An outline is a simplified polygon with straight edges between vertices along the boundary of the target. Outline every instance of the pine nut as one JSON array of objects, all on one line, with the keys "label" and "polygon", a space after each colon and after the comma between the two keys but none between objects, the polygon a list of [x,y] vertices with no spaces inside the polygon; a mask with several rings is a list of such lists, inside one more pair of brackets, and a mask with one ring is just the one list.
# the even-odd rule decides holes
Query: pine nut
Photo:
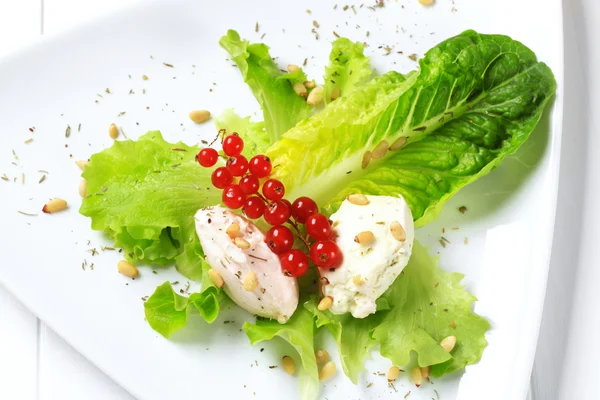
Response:
[{"label": "pine nut", "polygon": [[359,244],[366,245],[367,245],[371,243],[375,240],[374,234],[370,231],[363,231],[365,232],[361,232],[355,236],[354,241]]},{"label": "pine nut", "polygon": [[303,83],[298,82],[293,85],[294,92],[301,97],[306,98],[307,94],[307,89],[304,85]]},{"label": "pine nut", "polygon": [[401,149],[406,143],[407,142],[407,138],[406,137],[402,137],[393,142],[392,144],[389,148],[390,151],[393,151]]},{"label": "pine nut", "polygon": [[250,248],[250,243],[244,239],[240,237],[236,237],[234,240],[234,244],[239,248],[242,249],[246,249]]},{"label": "pine nut", "polygon": [[324,297],[319,303],[318,306],[318,310],[323,311],[324,311],[328,309],[332,306],[333,302],[333,298],[330,296],[326,296],[328,297]]},{"label": "pine nut", "polygon": [[400,370],[399,367],[395,366],[392,366],[389,370],[387,376],[388,383],[389,382],[393,382],[398,378],[400,374]]},{"label": "pine nut", "polygon": [[425,6],[429,6],[433,4],[435,0],[419,0],[419,2],[420,4]]},{"label": "pine nut", "polygon": [[53,213],[61,211],[66,209],[67,207],[67,203],[65,200],[58,198],[54,198],[47,202],[43,207],[42,211],[45,213]]},{"label": "pine nut", "polygon": [[370,151],[366,151],[363,155],[362,161],[361,164],[362,169],[365,169],[369,164],[372,158],[372,154]]},{"label": "pine nut", "polygon": [[318,363],[322,363],[327,361],[329,359],[329,355],[327,351],[324,349],[319,349],[315,351],[316,362]]},{"label": "pine nut", "polygon": [[307,104],[311,106],[314,106],[320,104],[323,100],[323,89],[319,87],[317,87],[312,90],[308,96],[307,100]]},{"label": "pine nut", "polygon": [[440,344],[444,349],[445,350],[449,353],[453,350],[456,344],[457,339],[456,336],[450,336],[443,339]]},{"label": "pine nut", "polygon": [[312,81],[306,81],[304,82],[304,86],[308,89],[312,89],[316,87],[316,83],[313,79]]},{"label": "pine nut", "polygon": [[85,170],[86,167],[90,165],[90,161],[88,160],[77,160],[79,161],[75,161],[76,165],[82,170]]},{"label": "pine nut", "polygon": [[195,123],[200,124],[205,122],[209,120],[211,116],[210,112],[206,110],[194,110],[189,113],[189,118]]},{"label": "pine nut", "polygon": [[362,278],[360,274],[353,277],[353,283],[358,286],[360,286],[364,284],[365,282]]},{"label": "pine nut", "polygon": [[87,181],[84,179],[80,181],[80,182],[78,190],[79,190],[79,195],[83,198],[85,198],[87,194]]},{"label": "pine nut", "polygon": [[149,79],[147,75],[142,75],[142,80],[147,81]]},{"label": "pine nut", "polygon": [[337,87],[333,89],[331,93],[330,100],[333,101],[340,97],[341,95],[341,90]]},{"label": "pine nut", "polygon": [[116,139],[119,135],[119,130],[117,126],[113,123],[112,123],[109,128],[109,135],[112,139]]},{"label": "pine nut", "polygon": [[124,260],[120,260],[117,265],[118,271],[120,273],[131,278],[133,278],[137,277],[139,273],[137,268],[135,266],[128,262]]},{"label": "pine nut", "polygon": [[211,280],[216,287],[221,288],[224,286],[224,281],[220,273],[216,270],[211,268],[208,272],[208,274]]},{"label": "pine nut", "polygon": [[289,356],[284,356],[282,359],[282,363],[284,371],[290,375],[294,374],[296,370],[296,366],[294,360]]},{"label": "pine nut", "polygon": [[330,361],[329,361],[322,367],[319,373],[319,380],[321,381],[325,381],[331,379],[336,373],[336,366],[334,362]]},{"label": "pine nut", "polygon": [[422,376],[421,369],[418,367],[412,369],[411,374],[412,378],[414,382],[417,387],[420,387],[422,382]]},{"label": "pine nut", "polygon": [[389,149],[389,145],[387,141],[385,140],[384,140],[378,144],[373,150],[372,153],[372,157],[373,159],[377,159],[381,158],[385,156]]},{"label": "pine nut", "polygon": [[290,73],[293,73],[299,70],[301,68],[297,65],[293,64],[289,64],[287,67],[287,71]]},{"label": "pine nut", "polygon": [[235,223],[232,223],[226,230],[227,235],[231,238],[236,238],[240,231],[240,227],[239,224]]},{"label": "pine nut", "polygon": [[402,242],[406,241],[406,234],[404,229],[401,224],[397,221],[393,221],[390,225],[390,230],[394,238],[399,241]]},{"label": "pine nut", "polygon": [[246,291],[254,291],[258,285],[258,282],[257,277],[255,272],[251,271],[245,277],[243,282],[243,286]]},{"label": "pine nut", "polygon": [[426,366],[428,367],[421,367],[421,374],[423,378],[429,378],[431,370],[431,366]]},{"label": "pine nut", "polygon": [[368,199],[365,195],[361,194],[352,194],[348,196],[347,195],[347,200],[351,203],[355,205],[365,205],[369,204],[369,200]]}]

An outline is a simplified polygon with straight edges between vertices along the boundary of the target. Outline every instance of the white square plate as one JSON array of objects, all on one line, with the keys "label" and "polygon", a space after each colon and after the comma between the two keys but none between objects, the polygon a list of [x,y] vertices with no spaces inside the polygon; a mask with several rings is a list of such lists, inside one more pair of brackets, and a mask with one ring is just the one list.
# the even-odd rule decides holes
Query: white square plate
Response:
[{"label": "white square plate", "polygon": [[[195,126],[186,116],[191,109],[207,108],[216,114],[230,106],[244,116],[260,110],[217,40],[231,27],[253,42],[263,38],[280,64],[307,62],[309,77],[321,77],[335,33],[369,43],[366,51],[379,71],[394,69],[405,72],[417,67],[406,55],[423,53],[437,43],[466,29],[506,34],[525,43],[554,70],[559,86],[556,101],[528,142],[493,173],[462,191],[447,205],[441,217],[416,235],[440,255],[443,268],[466,273],[464,284],[480,298],[475,310],[490,320],[489,344],[480,363],[417,389],[404,377],[391,389],[384,378],[371,373],[388,370],[389,362],[374,355],[357,387],[341,374],[323,387],[322,398],[341,399],[400,398],[411,390],[410,399],[431,399],[437,390],[441,399],[524,399],[534,355],[543,302],[554,220],[562,118],[562,13],[560,1],[528,0],[438,0],[433,7],[424,8],[415,0],[385,1],[385,7],[372,9],[356,1],[354,9],[317,0],[298,2],[228,0],[204,3],[190,0],[158,2],[140,5],[65,35],[49,38],[0,62],[0,174],[7,174],[9,182],[1,181],[0,281],[53,329],[136,397],[146,400],[180,398],[295,398],[297,380],[267,366],[277,364],[285,349],[268,344],[252,348],[239,327],[251,316],[237,311],[226,312],[211,327],[196,319],[168,342],[151,330],[144,320],[141,297],[151,294],[156,286],[166,280],[186,282],[172,270],[141,269],[141,279],[130,281],[116,273],[117,252],[100,250],[111,243],[88,227],[91,222],[77,213],[79,172],[74,162],[111,145],[106,128],[115,121],[131,139],[149,130],[160,129],[167,140],[193,143],[214,136],[212,125]],[[50,196],[66,198],[71,206],[67,212],[42,216],[40,209]],[[451,244],[442,249],[438,242],[443,226]],[[313,21],[318,21],[319,41],[312,32]],[[465,215],[455,211],[460,204],[469,207]],[[41,214],[31,218],[16,211]],[[337,358],[330,340],[325,343]],[[65,137],[67,126],[71,127],[70,138]],[[394,47],[387,57],[385,46]]]}]

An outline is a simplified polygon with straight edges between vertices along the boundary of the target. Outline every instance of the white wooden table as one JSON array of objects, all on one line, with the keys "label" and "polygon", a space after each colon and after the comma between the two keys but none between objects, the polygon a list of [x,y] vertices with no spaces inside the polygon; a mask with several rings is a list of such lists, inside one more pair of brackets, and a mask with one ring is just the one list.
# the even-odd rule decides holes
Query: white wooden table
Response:
[{"label": "white wooden table", "polygon": [[[591,218],[599,222],[597,200],[600,196],[600,179],[596,176],[573,180],[574,175],[582,175],[585,162],[574,161],[587,149],[584,144],[564,145],[563,162],[574,162],[561,170],[561,179],[568,181],[566,185],[562,182],[559,204],[568,207],[585,206],[586,218],[583,223],[571,224],[571,214],[558,212],[557,226],[563,251],[553,255],[553,264],[549,280],[546,306],[532,380],[534,398],[544,400],[560,399],[583,398],[598,398],[595,387],[600,377],[600,368],[596,365],[600,354],[596,333],[600,324],[600,315],[597,311],[598,263],[594,261],[598,241]],[[132,400],[131,396],[73,349],[4,289],[0,286],[0,400]],[[52,34],[85,22],[97,16],[129,5],[137,0],[0,0],[0,56],[19,48],[43,34]],[[600,66],[600,48],[592,38],[600,38],[600,3],[596,0],[565,0],[565,32],[567,40],[567,74],[577,74],[580,69],[587,71],[587,83],[580,79],[567,79],[567,83],[583,94],[587,87],[589,100],[597,103],[596,108],[588,104],[576,115],[565,109],[566,121],[572,124],[572,129],[587,129],[591,131],[600,126],[600,117],[597,111],[600,107],[600,78],[595,77]],[[578,189],[577,184],[587,187],[587,200],[574,203],[568,191]],[[588,168],[597,170],[600,151],[596,145],[595,155],[588,149]],[[576,248],[580,238],[590,237],[597,241],[581,249]],[[579,267],[561,268],[562,264],[577,261],[576,253],[580,250]],[[565,246],[566,241],[573,238],[576,243]],[[588,140],[591,144],[598,144],[596,131],[595,140]],[[582,57],[583,64],[574,58]],[[569,127],[565,127],[565,135],[569,133]],[[590,117],[587,124],[581,120]],[[572,295],[574,286],[578,295]]]}]

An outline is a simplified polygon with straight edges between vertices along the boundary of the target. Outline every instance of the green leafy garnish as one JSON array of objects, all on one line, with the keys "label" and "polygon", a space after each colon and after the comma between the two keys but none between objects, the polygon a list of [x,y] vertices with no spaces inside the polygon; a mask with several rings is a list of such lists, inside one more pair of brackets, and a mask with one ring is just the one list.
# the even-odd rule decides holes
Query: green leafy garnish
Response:
[{"label": "green leafy garnish", "polygon": [[274,320],[257,320],[256,324],[245,323],[242,328],[249,338],[252,346],[262,341],[270,340],[277,336],[287,342],[295,349],[300,360],[300,367],[299,371],[300,383],[300,398],[303,400],[311,400],[317,397],[319,388],[318,372],[316,360],[314,352],[314,338],[315,330],[313,316],[309,311],[300,306],[289,321],[285,324],[280,324]]},{"label": "green leafy garnish", "polygon": [[325,69],[324,83],[325,103],[329,102],[335,89],[339,90],[339,95],[346,95],[368,79],[372,75],[372,71],[368,57],[364,56],[364,44],[359,42],[355,43],[346,38],[338,38],[332,44],[332,49],[329,58],[330,63]]},{"label": "green leafy garnish", "polygon": [[237,32],[230,29],[219,41],[220,45],[229,53],[231,58],[238,66],[245,82],[249,85],[263,112],[266,130],[272,143],[278,140],[282,134],[294,126],[298,122],[308,117],[311,111],[311,107],[307,105],[305,100],[295,93],[288,79],[281,79],[283,74],[270,56],[268,46],[261,43],[250,43],[246,40],[242,40]]},{"label": "green leafy garnish", "polygon": [[245,118],[240,117],[231,109],[226,109],[223,113],[213,119],[218,130],[225,129],[228,134],[237,132],[244,141],[244,151],[241,153],[249,159],[255,155],[264,153],[271,143],[268,133],[266,132],[264,122],[252,122],[249,116]]},{"label": "green leafy garnish", "polygon": [[205,206],[220,203],[221,193],[211,186],[210,171],[199,167],[194,158],[199,149],[180,142],[173,144],[166,142],[158,131],[151,131],[136,140],[115,141],[112,147],[92,156],[90,164],[82,174],[88,184],[88,195],[82,202],[80,213],[92,218],[92,229],[104,231],[115,240],[115,246],[123,248],[125,257],[132,262],[143,262],[149,264],[167,265],[177,261],[178,270],[188,278],[198,280],[202,278],[202,251],[195,231],[194,216],[197,210]]}]

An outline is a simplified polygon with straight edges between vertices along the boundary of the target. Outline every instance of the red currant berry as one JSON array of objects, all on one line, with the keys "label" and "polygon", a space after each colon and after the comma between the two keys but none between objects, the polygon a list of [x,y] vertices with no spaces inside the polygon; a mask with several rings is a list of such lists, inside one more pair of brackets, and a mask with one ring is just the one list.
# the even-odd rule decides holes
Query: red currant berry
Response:
[{"label": "red currant berry", "polygon": [[211,167],[215,165],[218,159],[218,153],[215,149],[211,148],[204,148],[197,154],[196,158],[200,165],[204,167]]},{"label": "red currant berry", "polygon": [[240,180],[239,184],[242,190],[245,194],[253,194],[257,193],[260,186],[259,179],[252,175],[246,175]]},{"label": "red currant berry", "polygon": [[280,200],[287,205],[291,212],[292,208],[292,204],[289,200],[285,199]]},{"label": "red currant berry", "polygon": [[232,209],[238,209],[243,206],[246,199],[245,195],[240,188],[239,185],[230,185],[223,191],[222,198],[222,202],[228,207]]},{"label": "red currant berry", "polygon": [[304,224],[308,218],[310,216],[319,212],[317,204],[311,199],[307,197],[300,197],[293,202],[292,207],[292,214],[296,221],[300,223]]},{"label": "red currant berry", "polygon": [[272,165],[270,159],[263,155],[258,155],[253,157],[250,161],[249,167],[251,174],[258,178],[262,178],[266,177],[270,174],[272,169]]},{"label": "red currant berry", "polygon": [[269,179],[263,184],[262,191],[263,195],[268,199],[272,201],[277,201],[282,199],[285,193],[285,189],[283,183],[278,180],[274,179]]},{"label": "red currant berry", "polygon": [[216,188],[223,189],[229,186],[233,181],[233,177],[226,167],[220,167],[212,172],[211,179],[212,183]]},{"label": "red currant berry", "polygon": [[244,147],[244,142],[242,138],[238,134],[234,132],[233,134],[226,136],[224,140],[222,145],[224,153],[229,156],[235,156],[241,154]]},{"label": "red currant berry", "polygon": [[323,240],[315,242],[311,247],[310,252],[311,259],[319,268],[328,269],[334,269],[341,266],[343,258],[342,254],[336,243],[330,240]]},{"label": "red currant berry", "polygon": [[236,155],[229,158],[226,163],[226,167],[233,176],[240,177],[246,173],[248,169],[248,162],[246,158],[242,155]]},{"label": "red currant berry", "polygon": [[288,206],[284,202],[280,201],[276,201],[268,204],[264,214],[264,218],[267,223],[273,226],[280,225],[284,223],[290,218],[291,212]]},{"label": "red currant berry", "polygon": [[299,277],[303,275],[307,272],[309,265],[308,257],[305,253],[297,249],[293,249],[280,256],[281,267],[283,272],[286,276]]},{"label": "red currant berry", "polygon": [[247,198],[246,199],[242,209],[244,213],[248,218],[255,219],[261,218],[265,210],[265,204],[263,200],[257,196],[252,196]]},{"label": "red currant berry", "polygon": [[292,249],[294,242],[294,236],[291,230],[284,226],[275,226],[268,231],[265,238],[265,242],[271,250],[274,253],[279,255],[288,251]]},{"label": "red currant berry", "polygon": [[318,240],[325,240],[329,239],[331,234],[332,228],[328,218],[322,214],[313,214],[306,220],[305,225],[306,231],[313,239]]}]

